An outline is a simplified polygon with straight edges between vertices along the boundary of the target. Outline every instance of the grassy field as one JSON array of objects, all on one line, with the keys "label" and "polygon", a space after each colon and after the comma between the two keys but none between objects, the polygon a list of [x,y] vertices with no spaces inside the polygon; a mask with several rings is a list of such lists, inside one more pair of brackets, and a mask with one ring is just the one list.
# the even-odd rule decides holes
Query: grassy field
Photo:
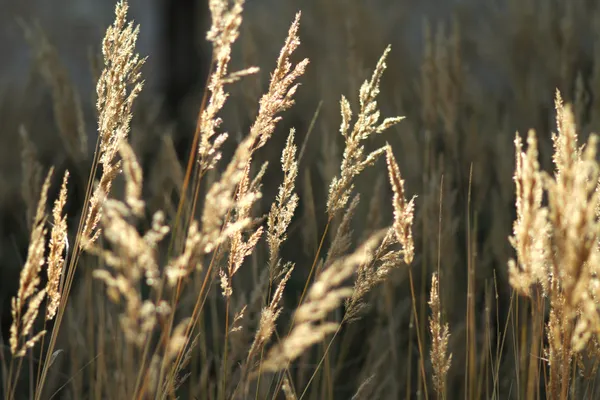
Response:
[{"label": "grassy field", "polygon": [[[34,71],[20,96],[5,92],[0,98],[4,147],[0,159],[0,239],[2,330],[0,361],[3,394],[5,399],[397,399],[539,399],[596,398],[600,347],[600,178],[595,131],[600,119],[600,7],[590,1],[509,1],[487,6],[456,6],[450,18],[411,19],[410,7],[391,7],[387,20],[363,1],[307,1],[302,12],[269,22],[256,5],[247,24],[244,0],[209,0],[210,26],[205,38],[213,50],[205,86],[190,94],[180,115],[187,123],[165,119],[155,92],[144,92],[146,56],[136,49],[140,29],[125,0],[118,3],[97,55],[90,53],[90,69],[96,88],[90,110],[47,33],[34,22],[18,20],[33,56]],[[422,42],[400,41],[384,24],[418,26]]]}]

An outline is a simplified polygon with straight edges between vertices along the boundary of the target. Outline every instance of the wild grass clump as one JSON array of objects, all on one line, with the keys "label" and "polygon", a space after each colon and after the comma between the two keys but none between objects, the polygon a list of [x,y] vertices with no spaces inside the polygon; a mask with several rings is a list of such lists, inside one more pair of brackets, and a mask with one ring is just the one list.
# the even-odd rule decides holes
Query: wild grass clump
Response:
[{"label": "wild grass clump", "polygon": [[[594,348],[588,348],[591,338],[598,335],[597,283],[598,245],[598,198],[600,179],[597,157],[597,136],[591,135],[584,146],[580,146],[572,109],[570,105],[564,105],[560,93],[556,91],[556,118],[558,133],[553,135],[554,151],[553,160],[555,168],[553,175],[544,173],[539,167],[536,135],[534,131],[529,131],[527,152],[523,152],[521,139],[518,135],[515,140],[517,159],[515,178],[517,189],[517,217],[511,242],[517,251],[517,261],[511,260],[509,266],[511,283],[519,292],[538,299],[537,312],[545,313],[539,302],[549,302],[549,315],[545,330],[547,345],[542,349],[549,368],[547,390],[551,397],[563,399],[573,395],[573,373],[586,366],[577,363],[580,351],[593,352]],[[542,201],[544,194],[547,198],[547,205]],[[538,286],[539,290],[532,292],[533,286]]]},{"label": "wild grass clump", "polygon": [[[275,133],[283,112],[292,107],[299,82],[308,65],[308,58],[295,63],[292,58],[299,45],[300,14],[293,20],[255,119],[220,175],[206,182],[207,173],[218,169],[227,135],[220,131],[222,110],[228,95],[225,87],[258,70],[252,67],[236,72],[228,72],[232,46],[238,37],[244,2],[211,1],[212,26],[207,36],[214,49],[206,100],[199,114],[192,161],[188,166],[176,216],[168,221],[163,210],[150,211],[144,197],[144,172],[128,140],[135,102],[143,87],[142,70],[145,60],[134,51],[140,27],[127,20],[128,6],[124,0],[117,4],[114,24],[108,28],[103,43],[104,67],[97,82],[98,141],[79,225],[69,247],[67,220],[63,212],[67,195],[67,171],[52,213],[50,240],[45,241],[49,223],[44,215],[53,173],[49,173],[42,187],[31,231],[29,255],[22,271],[19,291],[14,300],[10,344],[12,356],[5,388],[6,398],[18,398],[19,374],[28,349],[40,362],[30,378],[29,396],[42,399],[47,394],[59,336],[80,274],[90,292],[86,293],[90,322],[97,330],[88,345],[103,353],[93,368],[95,383],[76,397],[159,398],[175,396],[188,381],[195,380],[185,393],[194,393],[196,384],[204,385],[202,392],[220,398],[246,398],[252,389],[275,395],[281,389],[289,399],[295,396],[289,369],[299,356],[338,330],[343,322],[358,318],[353,308],[368,304],[364,294],[385,279],[389,268],[412,261],[413,248],[411,232],[413,201],[406,203],[402,179],[389,145],[365,154],[365,144],[372,134],[384,132],[402,118],[389,118],[380,122],[376,99],[389,48],[384,52],[372,76],[360,89],[360,112],[353,124],[349,102],[343,96],[341,133],[347,145],[338,177],[333,179],[326,205],[329,224],[337,214],[346,214],[325,262],[320,261],[324,240],[318,250],[288,334],[274,337],[283,309],[284,291],[297,265],[281,257],[281,249],[300,200],[295,190],[298,167],[294,130],[290,131],[281,159],[283,182],[266,218],[256,212],[266,163],[255,173],[254,155]],[[347,206],[357,176],[386,152],[394,194],[395,222],[385,235],[379,232],[350,254],[349,223],[358,200]],[[263,268],[267,284],[251,303],[236,288],[236,276],[262,244],[265,237],[269,254]],[[192,367],[189,361],[207,348],[198,349],[198,338],[207,343],[204,325],[208,297],[212,305],[222,304],[225,316],[213,314],[224,323],[223,334],[213,335],[215,349],[204,365]],[[252,326],[245,314],[257,314],[254,338],[241,353],[233,339]],[[36,331],[32,328],[46,300],[45,329]],[[347,300],[348,317],[336,322],[330,316]],[[206,381],[211,361],[215,365],[220,379]],[[122,179],[122,199],[113,193],[113,187]],[[48,330],[52,331],[49,342],[35,347]],[[57,68],[48,68],[48,80],[55,82]],[[47,287],[40,287],[42,268],[47,272]],[[354,290],[350,280],[361,270]],[[116,373],[119,385],[107,385]],[[149,229],[139,229],[149,215]],[[47,44],[38,51],[53,54]],[[219,282],[220,296],[211,288]],[[192,306],[181,304],[191,296]],[[397,243],[403,250],[389,250]],[[54,325],[46,324],[56,316]]]},{"label": "wild grass clump", "polygon": [[[298,119],[288,118],[310,82],[312,62],[302,56],[300,11],[292,20],[262,95],[249,104],[246,83],[261,72],[257,66],[237,66],[236,44],[244,32],[244,0],[209,0],[210,26],[206,38],[212,46],[209,73],[183,168],[170,135],[161,136],[159,157],[148,162],[137,146],[148,138],[135,134],[146,60],[136,49],[140,27],[129,20],[127,0],[120,0],[102,42],[102,64],[96,75],[97,144],[89,157],[81,104],[55,49],[39,27],[22,23],[44,83],[51,89],[54,117],[70,168],[47,167],[40,160],[30,128],[19,127],[22,144],[21,195],[29,238],[16,292],[12,300],[8,345],[0,355],[4,398],[86,398],[329,399],[420,398],[571,398],[595,396],[600,353],[599,272],[600,252],[600,171],[595,134],[581,146],[579,124],[595,120],[580,74],[573,87],[571,65],[565,61],[554,76],[575,91],[575,104],[565,104],[558,89],[555,96],[556,129],[550,149],[538,128],[514,139],[516,159],[513,172],[505,142],[478,133],[503,120],[501,131],[511,130],[510,113],[533,111],[528,105],[538,100],[530,91],[515,89],[515,102],[488,108],[469,83],[459,21],[455,20],[450,31],[424,23],[424,49],[414,103],[403,101],[397,76],[386,84],[388,65],[397,61],[387,45],[368,74],[350,48],[349,65],[362,83],[345,97],[324,79],[314,115]],[[252,118],[234,132],[228,123],[238,87]],[[558,52],[567,58],[572,35],[571,13],[561,23]],[[340,7],[346,15],[348,40],[357,45],[360,16]],[[315,164],[311,137],[322,131],[323,161]],[[415,117],[382,117],[391,108]],[[335,111],[320,110],[332,95]],[[506,68],[511,79],[520,82],[517,69]],[[553,171],[543,172],[552,153]],[[525,14],[514,25],[525,29]],[[514,215],[510,237],[510,213],[514,202]],[[533,27],[546,33],[547,25]]]}]

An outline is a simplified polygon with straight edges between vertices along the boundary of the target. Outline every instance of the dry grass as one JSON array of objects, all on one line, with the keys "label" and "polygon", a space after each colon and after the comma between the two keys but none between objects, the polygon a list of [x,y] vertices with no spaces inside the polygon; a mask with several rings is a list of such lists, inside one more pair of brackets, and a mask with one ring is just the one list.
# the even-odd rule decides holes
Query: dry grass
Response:
[{"label": "dry grass", "polygon": [[[529,133],[527,154],[523,152],[519,136],[515,141],[517,153],[517,166],[515,174],[517,185],[517,218],[512,244],[517,249],[519,268],[513,260],[509,263],[512,285],[520,291],[529,294],[532,285],[539,285],[542,290],[541,296],[548,299],[550,311],[546,332],[548,343],[545,353],[549,366],[548,392],[555,398],[568,398],[572,388],[571,376],[577,354],[587,348],[590,338],[598,333],[597,290],[598,214],[598,202],[599,168],[596,158],[597,138],[592,134],[583,148],[578,144],[576,127],[572,107],[563,105],[561,94],[556,92],[556,108],[558,133],[553,135],[555,172],[553,176],[542,173],[539,169],[535,131]],[[547,193],[548,205],[542,206],[542,194]]]},{"label": "dry grass", "polygon": [[[595,134],[582,145],[578,141],[598,124],[599,45],[586,69],[574,50],[578,36],[599,26],[578,27],[574,20],[586,14],[583,1],[564,7],[554,4],[532,24],[532,11],[511,2],[511,46],[523,46],[505,66],[502,75],[513,89],[508,100],[488,100],[469,74],[467,44],[477,47],[477,39],[466,40],[459,16],[449,29],[425,21],[423,57],[412,73],[419,85],[407,87],[403,74],[385,69],[404,55],[382,45],[383,53],[364,51],[377,59],[371,73],[358,58],[364,14],[333,2],[321,9],[342,14],[347,44],[345,59],[352,96],[340,96],[334,63],[324,69],[332,78],[315,75],[304,51],[299,11],[291,23],[261,97],[249,101],[261,86],[253,80],[262,70],[248,65],[236,69],[238,40],[244,36],[245,1],[209,0],[211,62],[187,163],[182,168],[170,134],[160,138],[158,158],[149,161],[134,133],[146,59],[135,50],[140,28],[129,20],[126,0],[116,5],[114,23],[106,30],[96,88],[97,143],[94,154],[88,157],[81,102],[55,49],[39,26],[22,23],[42,79],[50,89],[57,131],[72,170],[51,167],[42,183],[44,166],[30,127],[19,126],[23,150],[20,193],[29,239],[12,307],[7,351],[0,354],[4,398],[128,398],[285,399],[466,398],[595,398],[600,351],[600,171]],[[566,105],[557,89],[554,103],[557,133],[545,141],[548,115],[538,109],[555,86],[573,100]],[[519,133],[514,140],[516,161],[513,165],[506,133],[533,119],[525,145]],[[532,47],[548,65],[546,80],[525,67]],[[296,117],[310,96],[305,89],[317,90],[310,116]],[[234,127],[235,107],[241,103],[249,120]],[[392,107],[408,117],[380,117]],[[535,41],[547,33],[549,51]],[[244,43],[245,61],[257,52]],[[279,157],[277,169],[267,163]],[[552,160],[552,173],[543,172]]]}]

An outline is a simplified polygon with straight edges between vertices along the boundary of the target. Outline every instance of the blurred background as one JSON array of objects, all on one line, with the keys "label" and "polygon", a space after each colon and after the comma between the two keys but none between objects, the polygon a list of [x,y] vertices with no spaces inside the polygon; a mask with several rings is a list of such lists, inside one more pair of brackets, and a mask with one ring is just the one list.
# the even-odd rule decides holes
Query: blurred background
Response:
[{"label": "blurred background", "polygon": [[[289,127],[297,128],[297,143],[307,143],[298,178],[301,202],[283,256],[298,263],[293,282],[288,291],[290,309],[303,285],[325,217],[325,201],[329,182],[338,171],[343,149],[339,128],[339,98],[345,94],[356,110],[358,91],[388,44],[392,46],[379,101],[384,116],[406,115],[406,120],[374,141],[371,148],[390,142],[407,183],[407,195],[417,195],[415,228],[416,256],[414,264],[422,332],[426,331],[430,273],[439,268],[444,319],[450,323],[453,360],[448,379],[450,393],[463,396],[466,359],[475,360],[483,394],[497,381],[503,398],[520,398],[512,383],[526,374],[526,345],[504,334],[507,318],[514,311],[505,268],[512,251],[508,241],[514,218],[514,132],[538,131],[543,168],[550,168],[551,147],[550,134],[555,129],[553,104],[556,88],[574,106],[582,140],[600,124],[600,4],[591,0],[247,0],[240,37],[233,53],[232,70],[257,64],[262,72],[233,86],[223,117],[225,130],[232,134],[228,152],[249,128],[294,14],[302,10],[299,56],[312,60],[301,82],[297,105],[286,114],[274,140],[261,152],[262,159],[278,160]],[[10,320],[6,313],[26,251],[28,233],[21,156],[24,131],[42,166],[80,170],[83,177],[95,144],[94,85],[104,30],[113,21],[114,1],[81,0],[0,0],[0,272],[0,295],[4,333]],[[136,107],[131,140],[144,166],[146,196],[152,207],[169,209],[183,173],[172,162],[186,163],[212,51],[204,39],[210,22],[206,1],[131,0],[129,16],[141,25],[138,53],[149,57],[142,74],[147,83]],[[339,381],[335,398],[348,398],[365,378],[376,372],[371,398],[396,398],[417,396],[418,354],[405,268],[399,268],[389,281],[373,295],[373,307],[363,320],[343,331],[344,342],[352,349],[339,357]],[[391,195],[383,160],[361,177],[356,188],[363,198],[354,222],[355,244],[371,230],[391,224]],[[67,98],[66,86],[81,103],[81,119],[88,137],[88,159],[74,157],[62,141],[53,100]],[[281,176],[274,161],[264,180],[263,212],[274,198]],[[73,194],[70,216],[76,219],[79,199]],[[466,319],[468,306],[477,311],[471,322]],[[58,75],[64,86],[52,86]],[[498,364],[500,373],[487,366]]]}]

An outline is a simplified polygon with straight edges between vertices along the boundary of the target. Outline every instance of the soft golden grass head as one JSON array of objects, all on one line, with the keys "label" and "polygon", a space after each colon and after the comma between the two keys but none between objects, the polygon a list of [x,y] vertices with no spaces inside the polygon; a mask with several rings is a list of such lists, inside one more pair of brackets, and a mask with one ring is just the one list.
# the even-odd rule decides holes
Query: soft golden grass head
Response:
[{"label": "soft golden grass head", "polygon": [[[229,240],[230,241],[229,258],[226,272],[222,269],[219,273],[221,280],[221,286],[224,296],[231,296],[232,292],[232,278],[240,268],[247,257],[252,254],[254,249],[261,237],[264,229],[262,225],[249,234],[248,240],[244,239],[245,234],[244,230],[238,229],[231,233]],[[233,215],[230,221],[234,224],[241,221],[251,221],[251,208],[256,201],[261,198],[261,193],[257,187],[263,172],[259,172],[259,177],[258,182],[255,178],[255,183],[251,184],[249,175],[250,171],[249,163],[238,186],[233,209],[230,211]]]},{"label": "soft golden grass head", "polygon": [[30,241],[26,260],[20,275],[19,288],[16,296],[12,300],[12,320],[9,342],[12,356],[22,357],[28,348],[32,347],[46,331],[42,331],[30,337],[31,330],[36,319],[43,300],[46,294],[46,288],[39,288],[41,270],[46,261],[44,256],[46,244],[46,214],[47,196],[51,181],[53,170],[49,171],[42,187],[30,237]]},{"label": "soft golden grass head", "polygon": [[355,124],[351,126],[352,113],[349,101],[343,95],[340,102],[342,119],[340,131],[345,141],[345,148],[342,162],[340,168],[340,176],[334,177],[330,185],[327,203],[327,212],[330,219],[347,205],[354,185],[354,179],[368,166],[372,165],[385,151],[384,146],[366,155],[363,142],[368,139],[374,134],[382,132],[401,121],[404,117],[396,117],[386,118],[380,122],[380,111],[378,110],[377,97],[380,91],[379,87],[382,75],[386,68],[386,59],[390,51],[388,46],[379,60],[370,80],[365,81],[360,89],[359,98],[360,108]]},{"label": "soft golden grass head", "polygon": [[293,327],[288,336],[282,339],[280,343],[271,348],[262,362],[260,368],[261,372],[278,371],[285,368],[308,348],[321,341],[328,335],[335,332],[341,324],[334,322],[327,322],[326,318],[328,314],[339,307],[345,299],[352,295],[353,289],[345,285],[345,281],[355,273],[358,266],[371,260],[374,252],[382,238],[382,232],[378,232],[370,238],[352,254],[339,259],[323,270],[311,286],[303,303],[296,309]]},{"label": "soft golden grass head", "polygon": [[[254,151],[263,146],[273,133],[277,122],[282,118],[278,115],[294,104],[293,97],[298,87],[296,80],[303,74],[308,63],[306,58],[294,66],[289,59],[300,43],[298,35],[300,13],[298,14],[288,33],[288,37],[282,49],[275,69],[272,74],[268,92],[261,98],[258,114],[247,137],[240,143],[226,169],[219,180],[212,185],[206,196],[206,201],[202,216],[203,235],[206,239],[205,251],[209,252],[226,239],[222,228],[227,222],[226,217],[230,209],[237,203],[254,202],[256,193],[244,193],[236,198],[235,194],[238,186],[246,176]],[[242,229],[250,222],[247,218],[237,220],[238,227],[234,231]]]},{"label": "soft golden grass head", "polygon": [[254,67],[231,75],[228,70],[231,57],[231,49],[233,44],[239,36],[239,30],[242,20],[243,0],[236,0],[230,8],[228,2],[220,0],[211,0],[209,4],[212,20],[211,27],[206,38],[213,43],[213,59],[214,69],[209,81],[208,87],[209,95],[206,108],[200,114],[198,124],[200,139],[198,150],[198,159],[201,174],[215,167],[221,157],[221,147],[228,137],[227,133],[217,134],[217,130],[223,121],[218,116],[228,98],[228,94],[225,90],[226,84],[233,82],[243,76],[258,71]]},{"label": "soft golden grass head", "polygon": [[[550,298],[550,318],[547,329],[549,340],[548,356],[552,368],[557,368],[560,363],[566,363],[570,365],[572,354],[585,348],[591,336],[599,331],[600,319],[596,305],[600,292],[595,282],[598,271],[600,227],[596,211],[599,200],[598,184],[600,176],[600,168],[596,160],[597,140],[596,135],[591,135],[586,145],[580,148],[577,139],[577,130],[571,105],[564,105],[559,92],[557,92],[555,104],[556,108],[558,133],[553,135],[555,172],[553,176],[540,172],[535,132],[529,131],[527,153],[523,152],[520,137],[515,138],[516,155],[517,159],[515,172],[517,217],[511,242],[517,253],[517,261],[509,261],[510,284],[522,293],[529,294],[531,285],[539,283],[544,290],[543,294]],[[551,373],[550,386],[557,385],[557,375]],[[545,191],[548,198],[548,206],[542,206],[542,198]]]},{"label": "soft golden grass head", "polygon": [[138,217],[143,215],[145,207],[145,203],[142,199],[142,171],[132,148],[126,141],[122,141],[119,145],[119,151],[122,161],[122,170],[125,176],[125,201],[133,213]]},{"label": "soft golden grass head", "polygon": [[139,347],[145,345],[160,319],[164,318],[171,313],[171,307],[161,300],[155,301],[144,298],[138,289],[142,283],[154,288],[163,281],[157,258],[157,246],[169,232],[169,228],[165,225],[164,214],[159,211],[154,214],[151,227],[143,236],[131,222],[131,218],[141,214],[144,209],[144,203],[141,199],[142,175],[135,155],[127,143],[121,142],[120,152],[125,173],[126,189],[124,201],[109,199],[104,202],[101,224],[104,241],[111,245],[109,249],[98,248],[93,245],[87,247],[88,251],[101,257],[110,269],[95,269],[92,275],[104,283],[110,299],[117,304],[124,302],[124,309],[119,318],[121,326],[127,340]]},{"label": "soft golden grass head", "polygon": [[[100,233],[97,228],[102,216],[103,204],[108,197],[110,193],[114,179],[120,174],[121,162],[116,160],[122,142],[126,141],[129,133],[132,116],[132,108],[135,100],[142,90],[141,69],[145,61],[135,51],[135,47],[139,33],[139,27],[127,21],[128,3],[121,0],[116,6],[115,12],[116,16],[114,24],[107,29],[103,42],[102,49],[104,60],[104,66],[96,87],[98,120],[99,146],[98,163],[102,170],[102,175],[94,190],[88,206],[81,242],[83,247],[91,246],[95,241]],[[132,168],[128,168],[128,173],[134,173]]]},{"label": "soft golden grass head", "polygon": [[294,143],[294,138],[295,130],[291,129],[286,144],[281,157],[282,170],[284,174],[284,178],[279,190],[275,201],[272,205],[268,216],[267,225],[267,240],[269,247],[269,267],[273,273],[272,275],[276,275],[280,266],[279,251],[282,244],[287,238],[286,233],[299,201],[298,195],[294,192],[295,186],[295,182],[298,172],[298,163],[296,157],[296,146]]},{"label": "soft golden grass head", "polygon": [[398,242],[402,245],[404,254],[404,262],[409,265],[414,257],[414,244],[412,234],[412,226],[414,218],[414,197],[409,201],[406,200],[404,185],[404,181],[401,176],[399,168],[392,151],[389,145],[386,148],[386,157],[388,168],[390,182],[394,193],[393,199],[394,215],[394,225],[393,225]]},{"label": "soft golden grass head", "polygon": [[451,364],[452,354],[448,354],[448,346],[450,334],[448,324],[443,324],[442,319],[441,306],[439,292],[439,281],[437,273],[432,275],[430,298],[429,303],[432,314],[429,320],[429,326],[432,339],[430,355],[434,371],[433,380],[435,389],[439,396],[445,396],[445,380]]},{"label": "soft golden grass head", "polygon": [[[345,301],[346,311],[344,318],[347,323],[358,320],[363,312],[368,306],[365,297],[376,285],[386,280],[392,271],[402,265],[407,265],[412,262],[414,255],[414,244],[412,234],[412,228],[414,216],[414,197],[408,202],[405,197],[404,182],[401,176],[399,168],[389,145],[385,147],[389,179],[394,195],[392,201],[394,212],[394,224],[386,233],[382,241],[375,252],[373,258],[367,263],[361,264],[358,268],[358,275],[356,279],[353,294]],[[395,248],[400,245],[400,249]]]},{"label": "soft golden grass head", "polygon": [[401,266],[405,265],[403,261],[403,256],[404,250],[396,248],[398,244],[397,238],[394,228],[389,228],[386,232],[381,242],[375,251],[372,258],[365,263],[360,264],[357,270],[357,276],[352,294],[345,302],[346,311],[344,317],[344,322],[351,323],[359,320],[370,306],[366,296],[379,284],[385,281],[389,276],[391,272]]},{"label": "soft golden grass head", "polygon": [[530,130],[527,139],[528,146],[527,152],[523,152],[521,137],[517,134],[515,138],[516,164],[514,179],[516,187],[516,202],[517,218],[513,225],[513,235],[509,239],[517,254],[518,265],[515,260],[509,260],[509,277],[511,286],[521,293],[528,295],[533,284],[540,283],[547,294],[549,275],[547,261],[549,246],[549,237],[548,210],[542,206],[543,180],[538,161],[537,139],[534,131]]},{"label": "soft golden grass head", "polygon": [[67,216],[63,211],[65,207],[67,199],[67,186],[69,175],[67,170],[64,175],[60,190],[59,195],[54,204],[52,211],[52,227],[49,244],[49,252],[47,260],[47,269],[48,281],[46,286],[46,290],[48,298],[48,304],[46,310],[46,320],[50,320],[54,318],[61,299],[61,294],[59,286],[62,274],[64,270],[66,262],[66,255],[69,251],[68,244],[68,237]]},{"label": "soft golden grass head", "polygon": [[281,304],[285,288],[287,283],[290,278],[294,268],[294,265],[290,265],[281,280],[280,280],[268,306],[263,308],[261,312],[259,326],[256,332],[254,340],[248,352],[248,361],[252,361],[252,357],[256,354],[256,350],[268,343],[275,331],[277,319],[278,319],[283,308]]}]

